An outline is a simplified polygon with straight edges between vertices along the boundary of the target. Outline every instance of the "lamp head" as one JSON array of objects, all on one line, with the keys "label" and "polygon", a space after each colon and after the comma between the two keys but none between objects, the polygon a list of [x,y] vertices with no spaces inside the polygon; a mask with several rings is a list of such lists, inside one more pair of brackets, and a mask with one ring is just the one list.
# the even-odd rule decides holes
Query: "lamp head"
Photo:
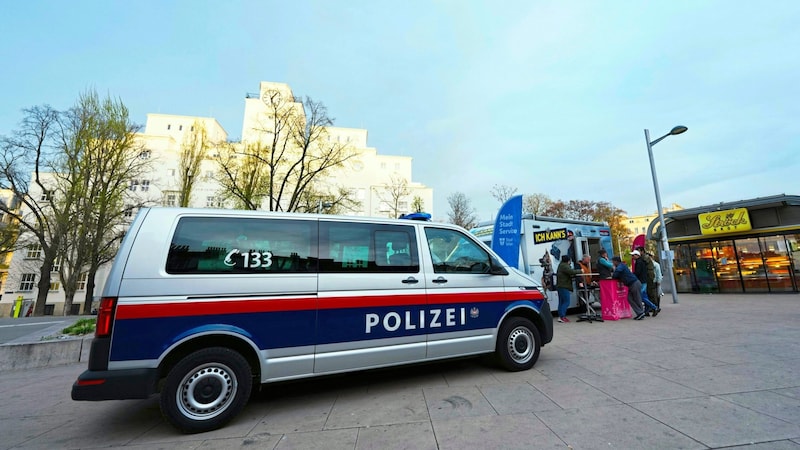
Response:
[{"label": "lamp head", "polygon": [[689,129],[685,126],[679,125],[680,126],[676,126],[670,131],[669,135],[677,135],[685,132]]}]

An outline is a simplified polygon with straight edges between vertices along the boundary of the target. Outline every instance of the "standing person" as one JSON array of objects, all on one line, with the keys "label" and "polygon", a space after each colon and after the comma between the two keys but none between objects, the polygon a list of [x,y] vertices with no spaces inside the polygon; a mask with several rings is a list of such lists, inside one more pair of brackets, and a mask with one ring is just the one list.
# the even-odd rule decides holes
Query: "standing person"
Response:
[{"label": "standing person", "polygon": [[656,289],[657,293],[657,301],[654,303],[658,306],[658,310],[660,313],[660,299],[663,295],[663,291],[661,286],[663,279],[663,274],[661,268],[660,263],[654,259],[654,255],[651,253],[647,253],[651,258],[653,262],[654,268]]},{"label": "standing person", "polygon": [[608,259],[608,254],[605,249],[601,249],[598,253],[598,257],[597,264],[598,269],[599,279],[604,280],[612,278],[612,273],[614,270],[614,266],[612,262]]},{"label": "standing person", "polygon": [[589,274],[591,273],[591,256],[587,254],[582,257],[582,259],[578,262],[583,276],[580,277],[579,287],[584,287],[584,285],[589,286],[594,284],[592,278]]},{"label": "standing person", "polygon": [[[646,261],[642,259],[642,253],[638,250],[634,250],[631,254],[634,266],[633,274],[634,274],[640,282],[641,286],[640,287],[641,291],[640,293],[641,299],[645,306],[645,315],[649,315],[650,312],[654,312],[659,308],[649,299],[647,286],[650,278],[651,278],[652,264],[652,260],[650,265],[650,272],[648,269],[648,265]],[[649,283],[652,285],[655,283],[651,282]]]},{"label": "standing person", "polygon": [[650,254],[645,251],[644,247],[639,246],[637,249],[641,255],[640,260],[645,263],[647,281],[645,286],[646,296],[651,303],[656,307],[650,311],[654,317],[660,312],[660,301],[656,284],[655,268],[654,261]]},{"label": "standing person", "polygon": [[569,306],[571,298],[570,297],[573,286],[572,279],[576,275],[583,272],[579,269],[573,269],[570,265],[570,257],[567,255],[563,255],[556,272],[557,276],[557,281],[556,285],[558,294],[559,302],[558,310],[559,316],[558,322],[564,323],[569,322],[566,316],[567,310]]},{"label": "standing person", "polygon": [[618,280],[628,287],[628,301],[635,314],[634,320],[642,320],[645,316],[641,295],[641,283],[638,278],[634,275],[622,261],[620,257],[616,256],[612,258],[614,269],[611,277]]}]

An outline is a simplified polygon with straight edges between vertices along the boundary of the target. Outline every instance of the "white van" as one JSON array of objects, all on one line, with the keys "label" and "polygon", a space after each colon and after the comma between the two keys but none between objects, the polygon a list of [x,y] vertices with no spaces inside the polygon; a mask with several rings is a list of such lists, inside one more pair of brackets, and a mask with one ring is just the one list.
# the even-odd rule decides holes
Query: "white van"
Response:
[{"label": "white van", "polygon": [[182,432],[203,432],[223,426],[244,407],[254,386],[264,383],[492,352],[508,371],[528,370],[536,362],[541,347],[552,340],[552,315],[537,282],[515,269],[506,266],[491,250],[459,226],[411,220],[181,208],[144,208],[136,216],[120,248],[104,288],[87,370],[80,375],[72,388],[73,400],[142,399],[160,391],[162,415]]},{"label": "white van", "polygon": [[[603,249],[607,251],[609,259],[614,255],[610,228],[608,223],[567,219],[525,214],[521,218],[519,245],[519,256],[518,269],[550,289],[544,290],[553,311],[557,310],[558,297],[554,284],[549,277],[555,273],[562,255],[569,255],[574,268],[578,263],[584,255],[590,255],[592,263],[592,272],[596,272],[596,264],[599,250]],[[492,239],[495,222],[483,222],[469,231],[490,248],[493,244]],[[574,287],[569,308],[577,307],[579,295],[577,287]]]}]

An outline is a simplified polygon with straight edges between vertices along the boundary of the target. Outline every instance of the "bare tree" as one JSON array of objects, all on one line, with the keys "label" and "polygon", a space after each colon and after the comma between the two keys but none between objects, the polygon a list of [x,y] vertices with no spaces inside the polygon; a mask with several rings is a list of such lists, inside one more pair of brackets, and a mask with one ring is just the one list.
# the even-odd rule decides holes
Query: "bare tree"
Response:
[{"label": "bare tree", "polygon": [[407,211],[400,207],[403,201],[411,192],[408,186],[408,180],[396,174],[392,174],[389,181],[380,188],[376,189],[376,193],[380,201],[388,206],[390,210],[389,217],[396,218]]},{"label": "bare tree", "polygon": [[302,193],[300,202],[295,210],[296,212],[334,214],[345,214],[360,209],[362,203],[357,201],[350,189],[341,186],[333,189],[329,187],[323,190],[315,187],[308,188]]},{"label": "bare tree", "polygon": [[266,146],[259,142],[253,143],[237,143],[221,146],[218,159],[219,173],[218,181],[221,185],[220,198],[232,200],[236,209],[256,210],[261,208],[263,201],[268,195],[270,187],[269,176],[269,166],[265,162],[269,152]]},{"label": "bare tree", "polygon": [[518,189],[514,187],[506,185],[499,185],[495,184],[492,188],[490,192],[492,196],[502,204],[503,204],[516,193]]},{"label": "bare tree", "polygon": [[75,194],[67,190],[60,189],[52,174],[60,171],[62,162],[57,150],[63,137],[61,116],[59,112],[48,106],[39,106],[23,110],[24,115],[19,128],[9,137],[3,137],[0,147],[0,188],[9,189],[22,203],[18,210],[0,203],[0,210],[9,216],[20,225],[19,245],[25,247],[33,245],[38,246],[42,257],[34,315],[44,315],[47,293],[50,287],[52,270],[67,227],[72,219],[70,215]]},{"label": "bare tree", "polygon": [[271,211],[298,211],[306,208],[309,198],[304,192],[314,189],[316,182],[355,155],[350,145],[330,139],[328,127],[334,124],[324,105],[307,97],[302,103],[286,98],[278,91],[265,93],[262,99],[268,110],[261,118],[258,130],[260,137],[256,142],[244,142],[238,145],[230,146],[227,157],[220,157],[219,162],[224,195],[236,198],[240,206],[249,209],[264,208]]},{"label": "bare tree", "polygon": [[448,213],[448,218],[451,223],[458,225],[466,229],[474,227],[477,221],[475,210],[471,205],[470,201],[464,193],[456,192],[448,196],[447,200],[451,210]]},{"label": "bare tree", "polygon": [[545,213],[552,201],[547,195],[540,193],[524,196],[523,210],[528,213],[536,215],[541,215]]}]

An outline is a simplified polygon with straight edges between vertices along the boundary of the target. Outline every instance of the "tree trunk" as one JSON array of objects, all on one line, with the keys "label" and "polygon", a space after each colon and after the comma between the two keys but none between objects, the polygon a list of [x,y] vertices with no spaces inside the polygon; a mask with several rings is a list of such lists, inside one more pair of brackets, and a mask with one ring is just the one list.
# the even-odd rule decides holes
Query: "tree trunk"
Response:
[{"label": "tree trunk", "polygon": [[40,273],[40,279],[38,285],[38,291],[33,314],[35,316],[43,316],[45,313],[45,308],[51,280],[52,260],[48,262],[46,258]]},{"label": "tree trunk", "polygon": [[95,278],[97,270],[95,267],[91,267],[87,273],[86,288],[86,293],[84,301],[83,312],[84,315],[92,314],[93,293],[95,286]]}]

